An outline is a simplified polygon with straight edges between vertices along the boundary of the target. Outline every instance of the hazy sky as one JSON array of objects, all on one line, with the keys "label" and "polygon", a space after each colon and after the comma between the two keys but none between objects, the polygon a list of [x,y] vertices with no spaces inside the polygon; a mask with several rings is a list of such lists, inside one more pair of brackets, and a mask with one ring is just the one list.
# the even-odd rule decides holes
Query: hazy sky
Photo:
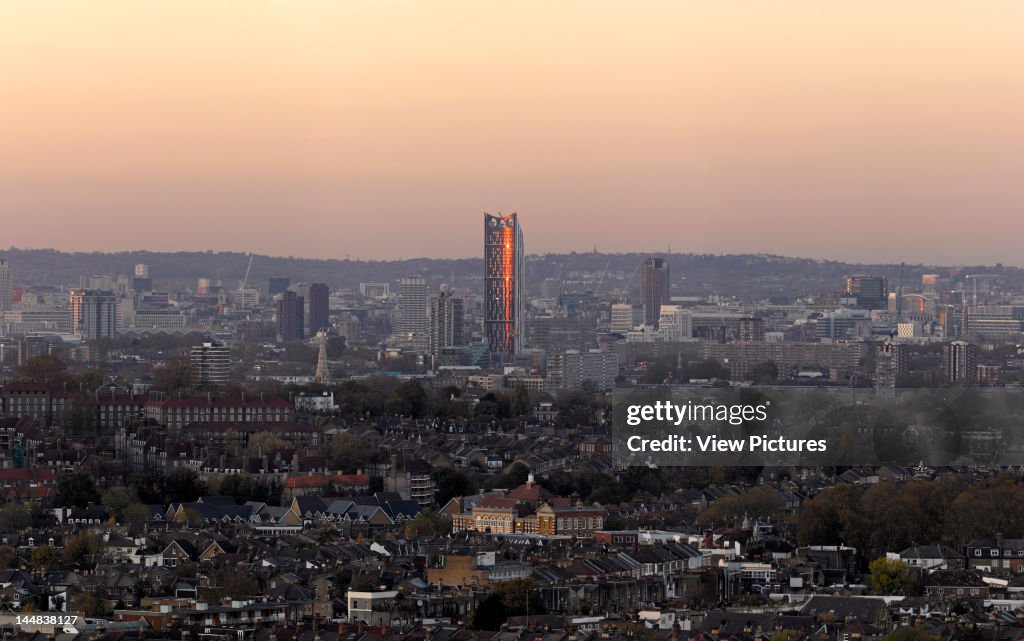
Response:
[{"label": "hazy sky", "polygon": [[529,253],[590,250],[641,251],[756,252],[861,260],[1024,263],[1024,4],[1018,0],[770,0],[675,0],[663,2],[427,0],[0,0],[0,246],[93,250],[231,249],[295,256],[373,258],[481,255],[483,211],[520,212]]}]

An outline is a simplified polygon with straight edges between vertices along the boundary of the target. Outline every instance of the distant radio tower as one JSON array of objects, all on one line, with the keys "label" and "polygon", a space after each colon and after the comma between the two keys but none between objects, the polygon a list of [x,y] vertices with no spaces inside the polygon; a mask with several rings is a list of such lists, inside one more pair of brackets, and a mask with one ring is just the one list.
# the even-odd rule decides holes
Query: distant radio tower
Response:
[{"label": "distant radio tower", "polygon": [[315,374],[315,382],[326,385],[330,383],[330,373],[327,360],[327,334],[324,330],[317,331],[317,336],[319,343],[319,351]]}]

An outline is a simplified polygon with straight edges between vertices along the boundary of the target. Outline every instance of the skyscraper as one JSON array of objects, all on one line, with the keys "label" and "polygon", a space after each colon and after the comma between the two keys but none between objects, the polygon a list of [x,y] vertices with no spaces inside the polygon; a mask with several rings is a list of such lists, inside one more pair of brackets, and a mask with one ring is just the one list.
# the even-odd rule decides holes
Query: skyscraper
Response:
[{"label": "skyscraper", "polygon": [[950,382],[973,382],[977,380],[977,346],[965,341],[953,341],[943,346],[943,364],[946,380]]},{"label": "skyscraper", "polygon": [[190,358],[195,382],[197,386],[206,388],[227,383],[230,375],[230,351],[228,347],[215,342],[207,342],[200,345],[193,346],[190,353]]},{"label": "skyscraper", "polygon": [[463,300],[453,295],[446,287],[442,286],[441,294],[431,300],[430,319],[430,353],[435,356],[442,348],[460,346],[464,344],[463,331],[464,313]]},{"label": "skyscraper", "polygon": [[117,299],[113,292],[78,288],[70,291],[70,302],[72,310],[72,323],[75,333],[84,339],[91,340],[114,337],[117,332],[118,322]]},{"label": "skyscraper", "polygon": [[278,338],[283,342],[304,339],[304,302],[303,297],[297,295],[296,291],[288,290],[280,294],[277,305]]},{"label": "skyscraper", "polygon": [[5,259],[0,259],[0,312],[11,309],[12,303],[12,294],[13,288],[12,277],[9,265]]},{"label": "skyscraper", "polygon": [[644,261],[642,268],[642,291],[644,307],[644,314],[645,324],[653,326],[657,324],[660,316],[661,305],[669,303],[670,271],[668,263],[663,258],[649,257]]},{"label": "skyscraper", "polygon": [[314,336],[322,330],[326,330],[329,326],[329,297],[330,293],[327,285],[323,283],[314,283],[310,285],[308,295],[308,336]]},{"label": "skyscraper", "polygon": [[290,285],[290,277],[268,277],[268,292],[271,297],[285,292]]},{"label": "skyscraper", "polygon": [[895,390],[898,376],[906,372],[908,366],[909,352],[907,345],[892,340],[888,340],[878,345],[875,360],[875,369],[876,373],[875,384],[876,393],[883,398],[895,398]]},{"label": "skyscraper", "polygon": [[497,354],[515,354],[521,351],[524,326],[523,272],[524,252],[522,231],[516,213],[506,216],[484,213],[484,262],[485,266],[484,299],[484,330],[489,352]]},{"label": "skyscraper", "polygon": [[865,309],[887,309],[889,289],[886,277],[876,276],[853,275],[847,277],[845,283],[845,294],[849,297],[856,297],[857,307]]},{"label": "skyscraper", "polygon": [[399,280],[399,313],[397,333],[405,337],[414,336],[427,336],[429,329],[427,281],[422,277],[414,276]]}]

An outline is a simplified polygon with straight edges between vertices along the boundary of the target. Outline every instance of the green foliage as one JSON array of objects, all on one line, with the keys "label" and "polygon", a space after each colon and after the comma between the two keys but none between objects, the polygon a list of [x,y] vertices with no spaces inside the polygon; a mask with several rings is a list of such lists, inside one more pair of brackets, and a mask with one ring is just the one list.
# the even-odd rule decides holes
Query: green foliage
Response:
[{"label": "green foliage", "polygon": [[485,483],[485,488],[489,489],[498,488],[512,489],[521,485],[527,481],[530,473],[529,469],[521,463],[517,462],[502,473],[491,477]]},{"label": "green foliage", "polygon": [[270,432],[263,431],[252,435],[247,444],[247,449],[250,455],[255,456],[265,454],[269,455],[279,450],[287,448],[288,444],[280,437]]},{"label": "green foliage", "polygon": [[748,373],[746,378],[758,384],[767,385],[777,382],[779,374],[778,367],[774,362],[769,360],[758,364],[752,367]]},{"label": "green foliage", "polygon": [[28,359],[20,368],[20,373],[22,378],[35,383],[42,384],[60,385],[73,380],[65,365],[58,357],[48,354],[41,354]]},{"label": "green foliage", "polygon": [[55,548],[45,545],[40,545],[34,549],[30,557],[30,563],[33,569],[41,572],[45,572],[49,570],[57,569],[63,562],[60,552]]},{"label": "green foliage", "polygon": [[479,630],[498,631],[509,617],[508,610],[500,596],[493,593],[479,603],[473,614],[472,622],[474,627]]},{"label": "green foliage", "polygon": [[89,474],[79,472],[61,474],[58,478],[53,500],[55,507],[67,507],[84,506],[90,503],[100,503],[100,497],[93,480]]},{"label": "green foliage", "polygon": [[134,503],[123,508],[120,512],[119,523],[128,527],[134,532],[139,532],[147,524],[151,517],[149,509],[143,504],[139,503]]},{"label": "green foliage", "polygon": [[753,518],[758,517],[776,517],[784,510],[784,501],[778,492],[768,487],[759,486],[748,489],[741,494],[722,497],[712,502],[709,507],[698,515],[698,522],[708,524],[725,521],[735,521],[746,516]]},{"label": "green foliage", "polygon": [[342,432],[337,434],[332,438],[329,448],[332,469],[348,473],[354,473],[361,469],[365,469],[374,455],[374,450],[367,442],[348,432]]},{"label": "green foliage", "polygon": [[101,499],[102,504],[107,507],[110,511],[116,515],[121,515],[122,511],[130,505],[139,503],[139,499],[135,490],[131,487],[119,486],[114,486],[102,492]]},{"label": "green foliage", "polygon": [[525,386],[522,382],[518,382],[514,390],[510,404],[510,413],[513,418],[523,416],[529,413],[531,408],[529,394]]},{"label": "green foliage", "polygon": [[175,503],[186,502],[193,502],[198,498],[206,494],[208,490],[206,483],[200,479],[197,473],[190,468],[176,468],[164,477],[162,484],[163,496],[162,502],[171,502]]},{"label": "green foliage", "polygon": [[99,535],[94,532],[89,531],[79,533],[71,536],[65,544],[64,551],[64,555],[66,563],[77,563],[85,561],[94,560],[101,554],[105,546],[103,539]]},{"label": "green foliage", "polygon": [[878,557],[869,564],[870,580],[873,593],[879,595],[895,595],[902,594],[908,585],[909,573],[907,566],[903,561],[896,559],[889,559],[885,557]]},{"label": "green foliage", "polygon": [[450,519],[433,511],[428,510],[422,512],[408,522],[405,527],[405,533],[407,537],[413,538],[439,536],[443,536],[451,533],[452,527],[452,523]]},{"label": "green foliage", "polygon": [[156,368],[153,373],[154,383],[153,388],[171,394],[190,391],[193,387],[195,374],[194,369],[188,356],[180,355],[174,355],[165,364]]},{"label": "green foliage", "polygon": [[342,336],[332,336],[327,339],[326,349],[328,358],[333,360],[341,358],[346,353],[346,338]]},{"label": "green foliage", "polygon": [[209,584],[211,588],[217,589],[221,597],[241,597],[257,595],[260,591],[259,582],[254,575],[233,566],[228,566],[221,569],[216,570],[209,574]]},{"label": "green foliage", "polygon": [[270,488],[265,484],[258,481],[248,474],[243,473],[225,476],[221,479],[218,491],[219,496],[232,496],[238,504],[242,504],[249,501],[267,502],[272,498]]},{"label": "green foliage", "polygon": [[927,631],[920,627],[900,627],[883,637],[883,641],[933,641],[939,637],[930,635]]},{"label": "green foliage", "polygon": [[30,513],[24,505],[16,503],[9,503],[0,508],[0,530],[17,532],[32,526],[32,518]]},{"label": "green foliage", "polygon": [[465,496],[473,493],[475,489],[473,482],[465,472],[451,468],[437,468],[432,473],[432,478],[436,487],[437,503],[442,506],[446,505],[452,498]]}]

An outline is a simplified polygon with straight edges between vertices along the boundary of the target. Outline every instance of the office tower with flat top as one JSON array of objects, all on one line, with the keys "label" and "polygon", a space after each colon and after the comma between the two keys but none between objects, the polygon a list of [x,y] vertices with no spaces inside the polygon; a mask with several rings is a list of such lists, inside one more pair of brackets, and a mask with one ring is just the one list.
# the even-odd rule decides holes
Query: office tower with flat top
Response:
[{"label": "office tower with flat top", "polygon": [[644,320],[646,325],[654,326],[658,323],[662,305],[670,302],[669,290],[670,282],[670,271],[668,263],[664,259],[655,257],[647,257],[642,266],[642,290],[644,309]]},{"label": "office tower with flat top", "polygon": [[524,252],[522,231],[516,213],[508,215],[492,215],[484,213],[484,330],[489,352],[493,354],[513,355],[521,352],[524,328],[524,310],[525,306],[523,280]]},{"label": "office tower with flat top", "polygon": [[309,286],[308,295],[308,335],[312,337],[317,335],[321,330],[326,330],[329,326],[329,305],[330,291],[328,286],[324,283],[314,283]]}]

